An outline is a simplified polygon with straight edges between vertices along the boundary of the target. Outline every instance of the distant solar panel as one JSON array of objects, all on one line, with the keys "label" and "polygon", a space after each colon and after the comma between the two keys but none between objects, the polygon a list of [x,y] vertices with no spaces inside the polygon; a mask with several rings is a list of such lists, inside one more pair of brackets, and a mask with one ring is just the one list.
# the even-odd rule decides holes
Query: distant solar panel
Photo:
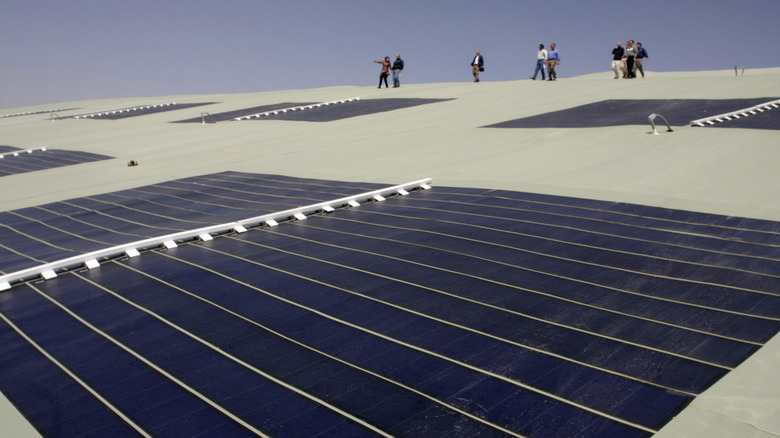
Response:
[{"label": "distant solar panel", "polygon": [[302,111],[296,111],[283,113],[267,118],[259,118],[255,120],[282,120],[316,122],[328,122],[353,117],[362,116],[391,111],[423,105],[448,101],[449,99],[402,98],[388,98],[386,99],[361,99],[338,105],[331,105],[313,108]]},{"label": "distant solar panel", "polygon": [[176,110],[186,109],[201,106],[213,104],[213,102],[197,103],[181,103],[169,102],[171,103],[142,105],[117,109],[103,111],[96,113],[82,114],[73,116],[70,118],[79,119],[88,119],[111,120],[115,120],[152,114]]},{"label": "distant solar panel", "polygon": [[[626,204],[507,191],[436,187],[426,190],[199,243],[145,252],[139,257],[106,261],[99,268],[65,274],[44,282],[19,284],[0,294],[0,389],[43,434],[55,436],[79,436],[184,434],[295,436],[417,436],[642,437],[659,429],[694,398],[767,342],[780,329],[780,259],[773,254],[780,241],[780,223]],[[6,230],[34,237],[59,229],[102,241],[117,224],[100,223],[98,231],[69,221],[90,222],[88,210],[113,220],[142,213],[121,227],[124,233],[140,234],[233,217],[249,211],[318,200],[377,185],[225,172],[32,209],[2,213]],[[77,238],[54,239],[59,248]]]},{"label": "distant solar panel", "polygon": [[252,107],[212,114],[210,114],[206,117],[198,117],[181,120],[174,123],[214,123],[232,120],[237,118],[259,113],[271,111],[271,112],[287,108],[297,107],[305,105],[313,105],[313,102],[302,103],[286,102],[272,104]]},{"label": "distant solar panel", "polygon": [[113,157],[79,151],[50,149],[34,149],[26,150],[7,147],[7,151],[0,147],[0,177],[10,175],[29,172],[84,163],[109,159]]},{"label": "distant solar panel", "polygon": [[[639,100],[625,99],[607,100],[558,111],[515,119],[486,126],[490,128],[580,128],[631,125],[648,125],[648,115],[655,113],[660,114],[673,126],[685,126],[692,120],[729,112],[777,99],[778,98],[755,98],[751,99],[655,99]],[[764,118],[762,123],[757,120],[749,123],[736,122],[730,126],[747,128],[776,129],[774,122],[768,118]]]}]

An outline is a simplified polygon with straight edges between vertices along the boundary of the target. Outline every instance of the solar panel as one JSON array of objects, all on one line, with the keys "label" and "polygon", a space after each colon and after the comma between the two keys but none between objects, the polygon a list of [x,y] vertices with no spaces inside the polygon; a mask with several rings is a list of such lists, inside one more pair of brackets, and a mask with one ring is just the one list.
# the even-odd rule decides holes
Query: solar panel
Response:
[{"label": "solar panel", "polygon": [[60,167],[110,159],[114,157],[112,157],[80,151],[49,149],[34,149],[28,150],[9,148],[5,150],[0,149],[0,177],[4,176]]},{"label": "solar panel", "polygon": [[[563,110],[516,119],[485,126],[491,128],[581,128],[632,125],[647,125],[649,115],[655,113],[661,114],[674,126],[686,126],[692,120],[733,111],[777,99],[770,98],[739,99],[648,99],[644,100],[618,99],[606,100]],[[777,129],[776,116],[758,118],[751,122],[747,119],[732,122],[726,125],[737,127],[771,129]]]},{"label": "solar panel", "polygon": [[299,103],[289,102],[283,102],[272,104],[252,107],[212,114],[209,114],[207,118],[199,117],[177,121],[174,123],[203,123],[204,121],[208,123],[214,123],[232,120],[240,117],[244,117],[263,112],[280,110],[286,108],[297,107],[305,105],[313,105],[317,103],[313,102]]},{"label": "solar panel", "polygon": [[[777,333],[780,319],[779,262],[772,252],[780,238],[780,223],[626,204],[516,192],[447,187],[434,188],[245,232],[102,262],[99,268],[64,273],[49,281],[21,283],[0,294],[0,388],[40,431],[52,436],[150,433],[188,435],[201,430],[227,436],[259,433],[271,436],[422,436],[639,437],[653,433]],[[325,199],[376,185],[226,172],[70,201],[66,205],[2,213],[0,223],[33,236],[46,232],[22,218],[72,230],[87,208],[118,220],[129,215],[151,229],[129,224],[123,231],[143,233],[244,214],[255,202],[259,209]],[[85,226],[92,238],[107,235]],[[13,356],[29,366],[10,363]]]}]

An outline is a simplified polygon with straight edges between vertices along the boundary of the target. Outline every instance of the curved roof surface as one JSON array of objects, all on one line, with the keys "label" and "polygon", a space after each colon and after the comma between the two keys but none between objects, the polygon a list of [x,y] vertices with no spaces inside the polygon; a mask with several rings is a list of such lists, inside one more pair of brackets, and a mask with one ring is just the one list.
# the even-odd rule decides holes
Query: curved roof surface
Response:
[{"label": "curved roof surface", "polygon": [[[133,385],[161,388],[159,411],[172,418],[200,411],[198,430],[224,435],[252,431],[276,435],[295,427],[338,436],[407,435],[450,428],[466,436],[517,433],[524,436],[769,436],[779,435],[776,322],[780,201],[777,171],[780,108],[729,121],[731,129],[686,126],[695,118],[740,110],[731,103],[750,104],[780,98],[780,69],[764,69],[736,77],[730,72],[649,73],[645,79],[613,80],[607,73],[548,82],[525,81],[405,85],[397,89],[345,87],[250,94],[102,100],[64,104],[53,116],[44,106],[10,111],[0,122],[2,151],[33,151],[3,158],[3,165],[34,156],[57,161],[57,150],[101,159],[0,176],[3,235],[1,275],[108,246],[290,208],[429,177],[434,188],[267,228],[148,252],[137,258],[104,260],[100,270],[64,273],[49,281],[14,283],[0,297],[6,328],[5,369],[26,365],[51,378],[59,398],[80,400],[95,420],[59,423],[38,416],[29,387],[0,384],[0,388],[38,429],[88,432],[186,434],[182,421],[170,424],[133,407],[126,385],[95,384],[121,371],[137,380]],[[196,380],[210,367],[248,389],[289,401],[243,414],[241,397],[220,399],[219,391],[241,392]],[[156,105],[163,108],[108,117],[72,118]],[[102,360],[89,364],[67,355],[72,346]],[[656,118],[657,136],[647,120],[651,112],[670,118],[672,133]],[[58,350],[61,341],[44,335],[54,328],[74,344]],[[62,364],[87,385],[51,370],[52,363]],[[129,417],[120,428],[107,404]],[[165,362],[179,353],[191,369]],[[216,361],[211,344],[231,358]],[[0,406],[4,421],[14,409]],[[214,295],[214,290],[231,290],[229,297]],[[84,388],[97,388],[103,402]],[[379,400],[374,414],[366,400]],[[41,361],[40,350],[57,359]],[[165,292],[186,290],[189,298]],[[30,428],[15,420],[19,433]],[[18,335],[30,332],[35,344]]]}]

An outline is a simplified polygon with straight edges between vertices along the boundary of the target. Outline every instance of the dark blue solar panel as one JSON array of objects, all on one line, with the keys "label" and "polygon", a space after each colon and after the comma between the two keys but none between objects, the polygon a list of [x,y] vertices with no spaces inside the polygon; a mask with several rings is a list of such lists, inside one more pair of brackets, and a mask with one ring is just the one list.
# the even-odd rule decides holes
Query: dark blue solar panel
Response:
[{"label": "dark blue solar panel", "polygon": [[0,161],[0,177],[10,175],[29,172],[96,161],[111,159],[112,157],[84,152],[64,150],[49,150],[44,151],[40,150],[35,150],[30,153],[25,150],[9,151],[7,152],[0,150],[0,154],[4,156]]},{"label": "dark blue solar panel", "polygon": [[[0,313],[101,393],[111,405],[156,434],[188,435],[208,430],[221,436],[248,432],[214,405],[272,436],[374,436],[380,431],[395,436],[435,436],[640,437],[656,431],[722,376],[741,363],[777,333],[780,314],[779,262],[770,252],[780,236],[778,223],[624,204],[504,191],[435,187],[429,190],[271,227],[103,263],[102,267],[0,292]],[[224,172],[0,214],[0,266],[18,266],[145,236],[259,215],[375,189],[376,185]],[[61,397],[58,408],[90,397],[1,321],[0,359],[15,350],[56,384],[31,391],[18,368],[0,369],[0,387],[38,428],[58,437],[64,429],[51,425],[52,407],[34,401]],[[100,413],[94,423],[82,415],[67,423],[89,431],[126,430],[125,421],[94,400],[84,408]],[[165,371],[163,375],[105,338],[97,329]],[[212,402],[195,397],[172,377]],[[70,315],[45,297],[61,304],[83,320]]]},{"label": "dark blue solar panel", "polygon": [[[607,100],[558,111],[503,122],[487,126],[497,128],[582,128],[604,126],[637,125],[648,125],[648,115],[655,113],[662,114],[672,125],[683,126],[694,120],[736,111],[778,99],[773,97],[766,98],[738,99],[661,99],[637,100],[625,99]],[[759,122],[755,121],[748,124],[741,124],[741,120],[727,123],[732,123],[737,127],[769,129],[780,129],[777,119],[772,120],[766,118]]]},{"label": "dark blue solar panel", "polygon": [[303,103],[284,102],[280,103],[265,105],[218,113],[208,115],[204,117],[196,117],[178,121],[174,123],[203,123],[204,121],[207,123],[214,123],[232,120],[241,117],[251,116],[255,114],[278,110],[315,104],[314,102]]},{"label": "dark blue solar panel", "polygon": [[101,195],[70,200],[8,212],[0,212],[0,261],[7,257],[7,263],[0,263],[0,272],[8,273],[30,267],[43,262],[51,262],[81,253],[181,231],[212,225],[227,223],[291,208],[322,202],[381,188],[378,184],[334,182],[277,176],[225,172],[219,174],[188,178]]}]

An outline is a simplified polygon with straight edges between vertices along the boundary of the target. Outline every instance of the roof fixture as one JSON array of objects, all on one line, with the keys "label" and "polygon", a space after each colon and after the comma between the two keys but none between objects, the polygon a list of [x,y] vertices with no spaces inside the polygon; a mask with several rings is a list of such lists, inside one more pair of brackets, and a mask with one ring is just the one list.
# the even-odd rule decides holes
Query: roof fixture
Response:
[{"label": "roof fixture", "polygon": [[654,121],[657,117],[661,119],[666,125],[668,129],[667,132],[673,132],[673,131],[668,122],[663,116],[659,114],[654,113],[650,115],[649,114],[648,119],[649,121],[653,130],[652,134],[655,135],[659,135],[655,124]]}]

